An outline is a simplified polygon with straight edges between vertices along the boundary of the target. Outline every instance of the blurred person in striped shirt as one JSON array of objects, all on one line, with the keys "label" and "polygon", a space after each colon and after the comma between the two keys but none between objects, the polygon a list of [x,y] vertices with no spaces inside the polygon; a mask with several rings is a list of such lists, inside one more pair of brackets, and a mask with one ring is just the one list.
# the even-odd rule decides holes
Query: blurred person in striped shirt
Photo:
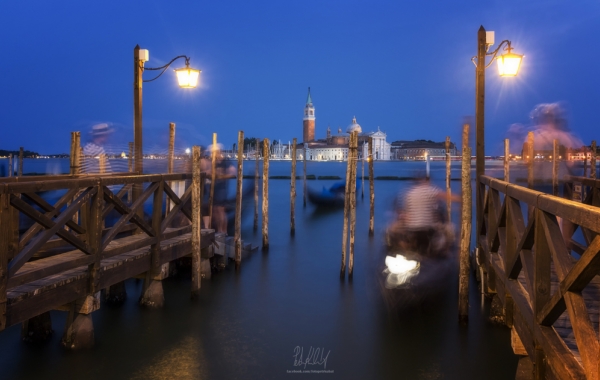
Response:
[{"label": "blurred person in striped shirt", "polygon": [[107,123],[100,123],[93,126],[90,132],[91,140],[84,146],[83,151],[82,173],[88,174],[109,173],[112,171],[105,149],[107,141],[113,131]]}]

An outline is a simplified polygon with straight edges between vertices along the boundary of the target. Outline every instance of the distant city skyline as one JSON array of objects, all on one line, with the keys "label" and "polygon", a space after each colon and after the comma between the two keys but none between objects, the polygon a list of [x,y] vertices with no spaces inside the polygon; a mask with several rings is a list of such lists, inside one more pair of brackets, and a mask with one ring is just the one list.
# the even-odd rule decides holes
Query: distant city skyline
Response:
[{"label": "distant city skyline", "polygon": [[[327,126],[344,129],[355,115],[365,130],[385,130],[389,141],[421,139],[443,141],[447,135],[459,145],[463,118],[475,115],[475,69],[470,59],[476,54],[476,34],[480,25],[495,32],[496,43],[509,38],[516,53],[526,55],[517,78],[499,78],[494,65],[486,70],[486,155],[501,155],[503,142],[514,123],[526,130],[534,128],[530,113],[541,103],[562,103],[570,129],[587,145],[597,134],[600,79],[594,66],[600,59],[600,51],[589,46],[600,25],[600,3],[596,1],[507,1],[395,4],[383,1],[363,1],[296,3],[271,1],[186,4],[185,19],[180,8],[162,0],[142,5],[124,2],[81,3],[70,0],[57,3],[37,2],[8,2],[0,15],[0,31],[4,36],[1,66],[0,149],[15,150],[21,146],[45,155],[69,152],[70,131],[81,131],[84,142],[93,124],[108,122],[115,130],[112,144],[125,147],[133,138],[133,49],[137,43],[151,53],[146,67],[159,67],[181,54],[191,57],[190,66],[202,70],[199,88],[188,90],[178,88],[171,68],[158,80],[143,84],[144,151],[159,152],[167,147],[169,122],[177,123],[176,150],[211,143],[213,131],[226,147],[235,143],[239,129],[248,137],[278,138],[285,142],[302,138],[302,116],[308,86],[317,111],[315,137],[324,138]],[[521,141],[513,141],[512,152],[520,151]],[[154,72],[145,72],[144,79],[152,79]],[[180,59],[172,68],[184,66]]]}]

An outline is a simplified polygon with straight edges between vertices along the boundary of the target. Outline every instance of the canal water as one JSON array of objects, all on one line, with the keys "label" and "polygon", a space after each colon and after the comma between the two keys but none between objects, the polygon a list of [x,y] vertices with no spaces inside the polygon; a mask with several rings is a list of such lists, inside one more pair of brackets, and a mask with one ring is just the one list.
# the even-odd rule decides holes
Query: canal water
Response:
[{"label": "canal water", "polygon": [[[472,277],[470,292],[469,324],[461,327],[457,320],[457,265],[441,299],[405,310],[390,310],[382,294],[380,272],[384,257],[383,236],[395,194],[411,185],[409,181],[375,180],[375,235],[368,237],[369,197],[367,182],[364,197],[358,197],[354,277],[350,280],[339,278],[342,237],[343,210],[322,211],[302,202],[302,181],[297,181],[296,235],[289,234],[290,217],[289,180],[273,180],[269,184],[269,252],[264,254],[260,249],[245,258],[238,273],[233,265],[203,282],[200,299],[190,300],[190,276],[185,273],[164,281],[165,307],[159,310],[143,309],[137,305],[143,282],[135,280],[126,281],[128,300],[120,307],[102,306],[93,316],[96,344],[90,351],[70,352],[59,347],[67,314],[52,311],[53,337],[43,344],[28,344],[20,341],[20,326],[13,326],[0,333],[0,378],[12,379],[302,379],[514,379],[518,357],[511,352],[509,328],[492,324],[487,320],[489,301],[483,300]],[[377,162],[374,176],[408,176],[425,169],[424,162]],[[345,164],[341,162],[310,163],[307,174],[345,176]],[[243,241],[261,247],[261,229],[253,231],[252,221],[253,205],[249,205],[242,227]],[[443,188],[445,167],[443,162],[432,162],[433,183]],[[290,162],[271,162],[271,175],[290,175]],[[42,160],[25,160],[25,171],[41,172]],[[317,189],[330,186],[334,180],[310,180],[307,186]],[[147,171],[163,171],[163,161],[145,163]],[[502,165],[491,164],[487,172],[501,177]],[[245,175],[254,174],[254,162],[244,162]],[[50,163],[65,173],[69,162],[58,161]],[[460,179],[460,162],[453,162],[453,178]],[[460,181],[452,181],[452,193],[460,193]],[[452,218],[458,221],[459,207],[454,206]],[[299,163],[297,173],[301,175],[303,167]]]}]

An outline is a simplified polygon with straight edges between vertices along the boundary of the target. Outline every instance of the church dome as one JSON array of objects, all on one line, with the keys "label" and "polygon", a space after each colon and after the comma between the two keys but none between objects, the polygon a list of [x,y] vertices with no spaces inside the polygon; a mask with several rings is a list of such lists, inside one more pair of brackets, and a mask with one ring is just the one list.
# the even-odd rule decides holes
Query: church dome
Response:
[{"label": "church dome", "polygon": [[357,131],[359,134],[362,133],[362,129],[360,125],[356,122],[356,117],[354,117],[352,121],[352,124],[347,127],[346,131],[347,133],[351,133],[355,131]]}]

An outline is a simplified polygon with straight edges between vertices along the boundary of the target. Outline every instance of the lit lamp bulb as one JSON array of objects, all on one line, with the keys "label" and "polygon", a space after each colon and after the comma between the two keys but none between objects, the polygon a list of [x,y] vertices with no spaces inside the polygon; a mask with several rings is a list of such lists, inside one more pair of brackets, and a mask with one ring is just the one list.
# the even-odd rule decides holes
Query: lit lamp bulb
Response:
[{"label": "lit lamp bulb", "polygon": [[519,70],[523,55],[514,54],[510,52],[510,47],[509,49],[509,53],[502,55],[497,58],[498,65],[499,75],[503,77],[512,77],[516,76]]},{"label": "lit lamp bulb", "polygon": [[201,70],[191,69],[187,63],[185,68],[177,69],[175,70],[177,77],[179,86],[182,88],[194,88],[198,85],[199,77]]}]

